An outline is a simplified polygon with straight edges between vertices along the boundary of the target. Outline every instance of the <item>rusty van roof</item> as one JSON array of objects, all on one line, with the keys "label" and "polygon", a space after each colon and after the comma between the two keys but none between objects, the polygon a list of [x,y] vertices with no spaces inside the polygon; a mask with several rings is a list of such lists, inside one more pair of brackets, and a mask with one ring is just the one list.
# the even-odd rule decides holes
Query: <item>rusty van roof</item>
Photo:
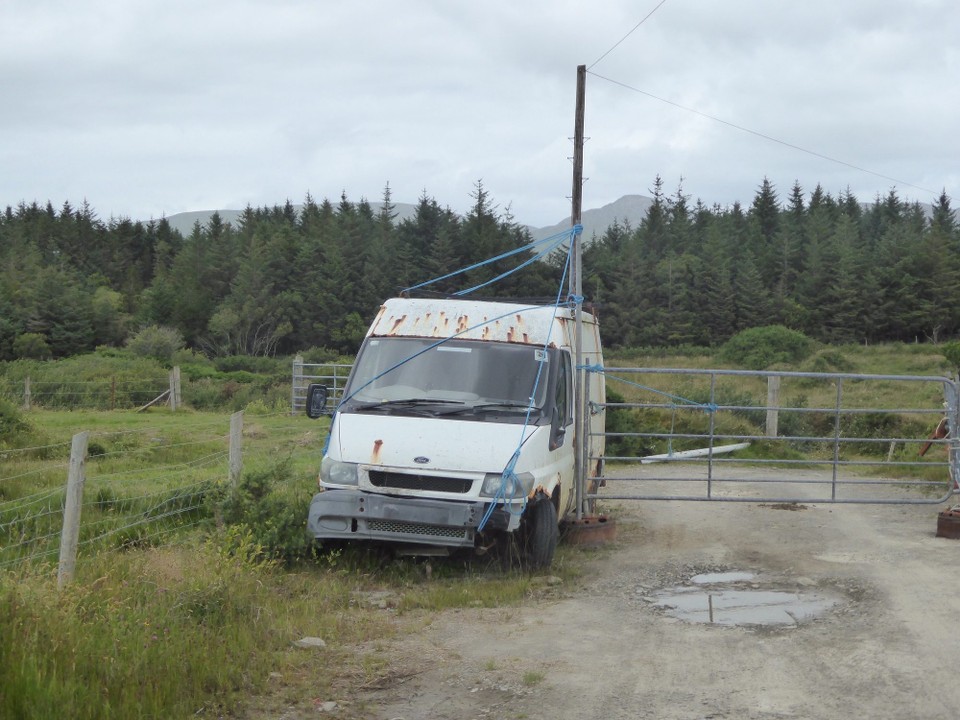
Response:
[{"label": "rusty van roof", "polygon": [[[573,320],[573,309],[565,307],[540,306],[507,302],[450,299],[392,298],[383,304],[369,331],[367,336],[385,337],[389,336],[443,338],[455,336],[459,339],[510,342],[542,345],[549,340],[559,345],[564,343],[564,335],[556,330],[550,333],[554,315],[562,325]],[[584,321],[592,321],[592,317],[584,312]]]}]

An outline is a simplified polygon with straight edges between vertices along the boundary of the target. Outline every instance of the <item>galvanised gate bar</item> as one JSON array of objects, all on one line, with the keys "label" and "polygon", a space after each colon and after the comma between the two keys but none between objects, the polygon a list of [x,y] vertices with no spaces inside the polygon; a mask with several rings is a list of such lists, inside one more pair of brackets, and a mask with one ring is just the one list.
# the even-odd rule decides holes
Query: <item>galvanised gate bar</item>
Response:
[{"label": "galvanised gate bar", "polygon": [[[587,367],[586,371],[606,374],[607,402],[586,399],[592,413],[606,412],[605,452],[601,458],[598,435],[587,436],[586,458],[591,468],[600,459],[603,470],[597,492],[584,491],[584,500],[706,500],[727,502],[929,504],[947,502],[958,490],[958,384],[949,377],[664,368]],[[930,438],[938,425],[947,432],[944,437]]]}]

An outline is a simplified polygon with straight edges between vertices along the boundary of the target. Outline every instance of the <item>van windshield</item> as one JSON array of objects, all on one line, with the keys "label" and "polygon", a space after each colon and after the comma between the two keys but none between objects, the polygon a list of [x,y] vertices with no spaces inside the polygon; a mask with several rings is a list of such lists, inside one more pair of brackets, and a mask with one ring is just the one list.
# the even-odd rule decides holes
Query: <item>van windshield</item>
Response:
[{"label": "van windshield", "polygon": [[550,373],[551,353],[538,346],[492,342],[451,340],[438,345],[435,338],[368,338],[361,349],[348,385],[344,391],[345,402],[341,411],[377,411],[454,417],[458,419],[488,419],[494,415],[500,418],[511,416],[523,421],[536,385],[536,392],[530,417],[533,422],[544,416]]}]

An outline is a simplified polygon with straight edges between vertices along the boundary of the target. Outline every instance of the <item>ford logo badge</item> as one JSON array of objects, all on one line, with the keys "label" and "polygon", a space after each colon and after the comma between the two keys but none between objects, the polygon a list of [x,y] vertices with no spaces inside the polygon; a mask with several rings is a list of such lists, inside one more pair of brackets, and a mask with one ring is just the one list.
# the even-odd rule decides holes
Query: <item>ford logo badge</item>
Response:
[{"label": "ford logo badge", "polygon": [[430,462],[430,459],[426,457],[422,456],[418,456],[414,458],[414,462],[420,464],[426,464]]}]

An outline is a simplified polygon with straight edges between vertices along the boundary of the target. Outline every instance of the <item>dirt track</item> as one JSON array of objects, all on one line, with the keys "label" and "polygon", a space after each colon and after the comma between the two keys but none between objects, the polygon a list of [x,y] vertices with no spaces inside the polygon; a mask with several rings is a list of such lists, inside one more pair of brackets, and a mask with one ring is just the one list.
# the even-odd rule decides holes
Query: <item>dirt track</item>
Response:
[{"label": "dirt track", "polygon": [[[434,616],[425,631],[399,639],[386,648],[396,667],[394,680],[356,700],[375,718],[413,720],[487,718],[686,718],[889,718],[960,718],[960,541],[935,537],[937,513],[946,506],[799,505],[790,507],[750,503],[666,502],[607,504],[619,527],[616,545],[595,553],[581,588],[559,587],[554,595],[521,609],[456,611]],[[753,578],[706,589],[721,594],[732,589],[778,591],[829,598],[836,603],[819,618],[779,627],[711,624],[676,619],[658,601],[658,592],[691,587],[690,579],[699,573],[750,572]]]}]

